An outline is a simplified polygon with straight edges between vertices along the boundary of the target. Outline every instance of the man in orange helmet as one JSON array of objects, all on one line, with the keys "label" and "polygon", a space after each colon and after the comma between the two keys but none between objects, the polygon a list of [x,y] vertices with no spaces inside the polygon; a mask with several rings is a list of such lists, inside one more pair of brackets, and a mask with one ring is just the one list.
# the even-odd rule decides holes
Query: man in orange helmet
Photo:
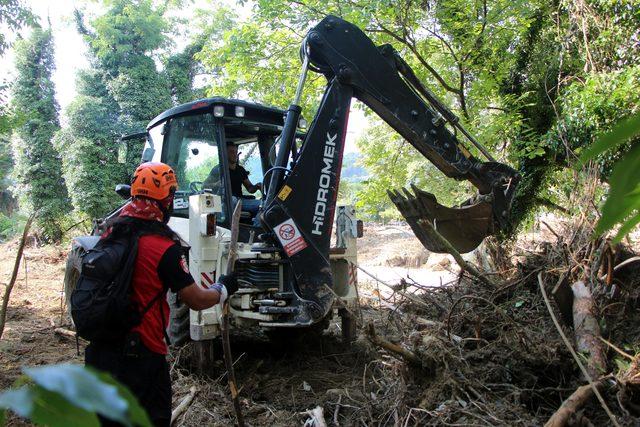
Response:
[{"label": "man in orange helmet", "polygon": [[120,238],[138,234],[138,252],[134,266],[130,288],[132,301],[135,306],[145,308],[140,311],[142,319],[120,343],[91,342],[85,350],[85,364],[110,373],[128,387],[137,397],[155,426],[169,426],[171,414],[171,385],[168,366],[166,360],[168,338],[165,331],[169,318],[169,307],[166,301],[167,290],[177,293],[181,301],[194,310],[202,310],[223,302],[231,294],[237,290],[237,281],[233,275],[222,275],[217,283],[207,289],[196,284],[189,271],[188,264],[178,237],[167,225],[172,208],[177,183],[174,171],[166,164],[153,162],[140,165],[135,172],[131,186],[131,201],[123,207],[118,217],[110,221],[103,239]]}]

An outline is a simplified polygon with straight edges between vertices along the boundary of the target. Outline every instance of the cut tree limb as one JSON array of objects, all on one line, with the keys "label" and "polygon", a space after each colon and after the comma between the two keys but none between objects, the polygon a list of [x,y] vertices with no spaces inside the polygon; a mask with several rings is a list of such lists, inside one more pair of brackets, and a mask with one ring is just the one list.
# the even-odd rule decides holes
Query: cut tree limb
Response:
[{"label": "cut tree limb", "polygon": [[393,355],[401,357],[408,362],[418,366],[423,366],[423,360],[414,353],[410,351],[405,349],[398,345],[390,342],[378,336],[372,323],[369,323],[367,329],[367,335],[370,341],[374,344],[392,353]]},{"label": "cut tree limb", "polygon": [[[545,425],[545,427],[563,427],[567,425],[572,415],[574,414],[588,402],[593,395],[593,390],[590,384],[582,385],[577,389],[564,401],[560,407],[550,418]],[[599,381],[593,385],[598,388],[602,387],[604,381]]]},{"label": "cut tree limb", "polygon": [[29,230],[36,214],[32,214],[25,224],[22,235],[19,243],[18,250],[15,260],[12,275],[8,284],[5,289],[1,307],[0,310],[0,340],[2,337],[6,321],[6,316],[10,295],[17,279],[18,272]]},{"label": "cut tree limb", "polygon": [[605,349],[601,340],[599,339],[601,335],[598,320],[594,317],[595,305],[590,290],[582,281],[578,281],[570,285],[574,295],[573,306],[573,318],[576,346],[576,350],[581,353],[589,354],[586,368],[591,378],[598,378],[606,369],[607,362]]},{"label": "cut tree limb", "polygon": [[189,407],[198,391],[198,389],[196,386],[192,386],[189,391],[188,395],[184,397],[177,407],[172,411],[170,424],[173,425],[179,416]]},{"label": "cut tree limb", "polygon": [[540,290],[544,300],[545,304],[555,326],[565,345],[570,352],[576,363],[585,377],[586,377],[590,387],[597,397],[599,402],[615,427],[621,427],[614,415],[608,407],[604,399],[596,386],[597,383],[593,381],[588,372],[580,360],[580,359],[563,331],[554,313],[545,289],[542,277],[542,272],[540,272],[537,277]]},{"label": "cut tree limb", "polygon": [[54,333],[58,335],[64,336],[76,339],[76,332],[71,330],[59,327],[54,329]]}]

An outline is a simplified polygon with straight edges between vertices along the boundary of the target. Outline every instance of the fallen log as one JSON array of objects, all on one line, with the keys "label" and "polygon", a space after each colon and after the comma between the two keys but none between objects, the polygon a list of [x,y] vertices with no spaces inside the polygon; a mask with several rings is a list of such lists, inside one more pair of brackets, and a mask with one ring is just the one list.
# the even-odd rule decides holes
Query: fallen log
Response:
[{"label": "fallen log", "polygon": [[[571,416],[581,409],[591,398],[593,395],[593,389],[590,384],[587,384],[579,387],[567,398],[553,415],[549,419],[544,426],[547,427],[564,427],[569,423]],[[602,380],[593,384],[595,387],[600,388],[604,385]]]},{"label": "fallen log", "polygon": [[588,354],[587,364],[586,368],[591,378],[597,378],[606,371],[607,362],[605,349],[600,339],[601,335],[598,321],[594,315],[595,307],[591,293],[588,287],[581,281],[577,281],[570,286],[574,296],[573,303],[573,320],[576,346],[576,350],[580,353]]},{"label": "fallen log", "polygon": [[179,416],[189,407],[198,391],[198,389],[196,386],[192,386],[189,391],[188,395],[183,398],[183,399],[173,411],[172,411],[170,424],[173,425]]},{"label": "fallen log", "polygon": [[76,332],[71,330],[59,327],[54,329],[54,333],[58,335],[64,336],[76,339]]},{"label": "fallen log", "polygon": [[369,323],[367,329],[367,336],[370,341],[374,344],[390,352],[395,356],[399,356],[408,362],[418,366],[423,366],[423,360],[414,353],[410,351],[405,349],[398,345],[390,342],[378,336],[372,323]]}]

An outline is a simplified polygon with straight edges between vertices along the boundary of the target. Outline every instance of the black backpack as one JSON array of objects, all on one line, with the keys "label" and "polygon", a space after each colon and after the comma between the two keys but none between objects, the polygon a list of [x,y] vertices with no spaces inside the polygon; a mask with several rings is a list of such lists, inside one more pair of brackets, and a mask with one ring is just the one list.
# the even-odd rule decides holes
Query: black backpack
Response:
[{"label": "black backpack", "polygon": [[70,299],[71,313],[76,329],[77,335],[89,341],[112,342],[122,342],[131,329],[139,324],[146,313],[164,293],[164,289],[142,309],[131,300],[131,282],[137,254],[139,235],[134,234],[130,237],[102,239],[91,249],[83,255],[80,275]]}]

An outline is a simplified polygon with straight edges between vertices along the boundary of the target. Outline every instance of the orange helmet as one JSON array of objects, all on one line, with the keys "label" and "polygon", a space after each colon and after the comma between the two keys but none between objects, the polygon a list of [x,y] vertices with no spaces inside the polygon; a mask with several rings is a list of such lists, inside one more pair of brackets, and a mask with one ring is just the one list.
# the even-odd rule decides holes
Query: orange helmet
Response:
[{"label": "orange helmet", "polygon": [[177,187],[177,182],[175,174],[172,168],[164,163],[156,162],[149,162],[139,165],[134,174],[131,185],[131,194],[133,197],[140,196],[149,198],[160,201],[165,199],[170,196]]}]

